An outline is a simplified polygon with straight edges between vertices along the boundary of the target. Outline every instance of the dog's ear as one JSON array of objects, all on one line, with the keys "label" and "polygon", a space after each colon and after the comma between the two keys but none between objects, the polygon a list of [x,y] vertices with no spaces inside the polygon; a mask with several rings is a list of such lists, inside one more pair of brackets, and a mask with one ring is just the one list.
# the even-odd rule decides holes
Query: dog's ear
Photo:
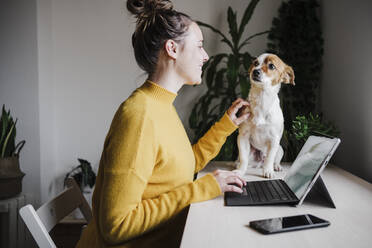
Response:
[{"label": "dog's ear", "polygon": [[283,83],[295,85],[294,79],[295,79],[294,71],[293,71],[292,67],[288,66],[287,65],[283,73],[282,79]]}]

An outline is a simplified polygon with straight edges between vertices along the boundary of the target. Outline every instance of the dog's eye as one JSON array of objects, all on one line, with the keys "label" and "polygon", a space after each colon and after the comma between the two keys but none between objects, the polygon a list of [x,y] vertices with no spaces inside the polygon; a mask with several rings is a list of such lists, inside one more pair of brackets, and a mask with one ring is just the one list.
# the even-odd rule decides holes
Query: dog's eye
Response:
[{"label": "dog's eye", "polygon": [[254,63],[253,63],[256,68],[259,64],[259,62],[258,61],[254,61]]},{"label": "dog's eye", "polygon": [[269,64],[268,66],[270,70],[274,70],[276,68],[274,64]]}]

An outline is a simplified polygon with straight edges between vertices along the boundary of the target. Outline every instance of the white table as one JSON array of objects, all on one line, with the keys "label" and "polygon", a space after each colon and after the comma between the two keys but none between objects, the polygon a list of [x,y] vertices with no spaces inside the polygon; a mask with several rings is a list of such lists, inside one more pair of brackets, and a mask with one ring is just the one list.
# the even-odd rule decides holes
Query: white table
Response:
[{"label": "white table", "polygon": [[1,214],[5,213],[7,216],[5,223],[0,223],[0,235],[6,239],[4,240],[0,240],[0,247],[4,247],[19,248],[25,247],[24,244],[26,236],[25,234],[26,228],[19,214],[19,209],[25,205],[25,195],[21,194],[14,197],[7,199],[0,200],[0,212]]},{"label": "white table", "polygon": [[[181,244],[181,248],[231,247],[278,248],[283,247],[287,248],[292,247],[300,248],[315,247],[339,248],[344,247],[372,247],[372,185],[365,181],[333,165],[328,165],[322,173],[322,177],[335,204],[336,209],[323,206],[306,201],[300,207],[286,206],[265,206],[231,207],[224,206],[223,195],[212,200],[191,205],[188,215]],[[320,228],[270,235],[262,235],[249,227],[249,222],[253,220],[294,215],[307,213],[312,214],[330,221],[331,225],[325,228]],[[222,162],[212,162],[197,176],[200,177],[218,168],[232,170],[232,163]],[[246,175],[246,180],[264,180],[261,176],[261,169],[250,168]],[[277,174],[278,178],[283,177],[289,167],[286,165],[283,172]]]}]

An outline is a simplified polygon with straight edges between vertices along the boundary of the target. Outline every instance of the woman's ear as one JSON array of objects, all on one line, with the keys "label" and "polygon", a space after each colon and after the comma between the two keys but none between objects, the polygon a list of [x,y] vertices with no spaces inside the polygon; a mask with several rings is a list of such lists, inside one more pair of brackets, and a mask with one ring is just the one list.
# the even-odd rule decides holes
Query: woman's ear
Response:
[{"label": "woman's ear", "polygon": [[174,40],[170,39],[165,42],[165,48],[164,46],[166,54],[173,59],[176,59],[178,54],[178,49],[179,49],[178,45]]}]

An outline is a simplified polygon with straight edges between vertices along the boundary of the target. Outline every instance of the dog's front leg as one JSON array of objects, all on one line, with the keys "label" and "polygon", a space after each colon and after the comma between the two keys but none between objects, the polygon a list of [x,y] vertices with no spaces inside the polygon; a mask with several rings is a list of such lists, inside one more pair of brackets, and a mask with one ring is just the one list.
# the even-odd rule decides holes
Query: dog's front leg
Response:
[{"label": "dog's front leg", "polygon": [[281,167],[280,163],[283,157],[284,153],[284,152],[283,148],[279,145],[279,147],[274,160],[274,171],[282,171],[282,167]]},{"label": "dog's front leg", "polygon": [[247,169],[248,165],[249,158],[250,152],[249,134],[247,133],[241,132],[243,133],[239,133],[237,140],[239,152],[239,163],[237,167],[237,170],[234,171],[238,172],[242,177],[244,175]]},{"label": "dog's front leg", "polygon": [[273,178],[274,176],[274,161],[280,145],[280,139],[274,139],[268,143],[267,155],[263,166],[263,176],[266,178]]}]

